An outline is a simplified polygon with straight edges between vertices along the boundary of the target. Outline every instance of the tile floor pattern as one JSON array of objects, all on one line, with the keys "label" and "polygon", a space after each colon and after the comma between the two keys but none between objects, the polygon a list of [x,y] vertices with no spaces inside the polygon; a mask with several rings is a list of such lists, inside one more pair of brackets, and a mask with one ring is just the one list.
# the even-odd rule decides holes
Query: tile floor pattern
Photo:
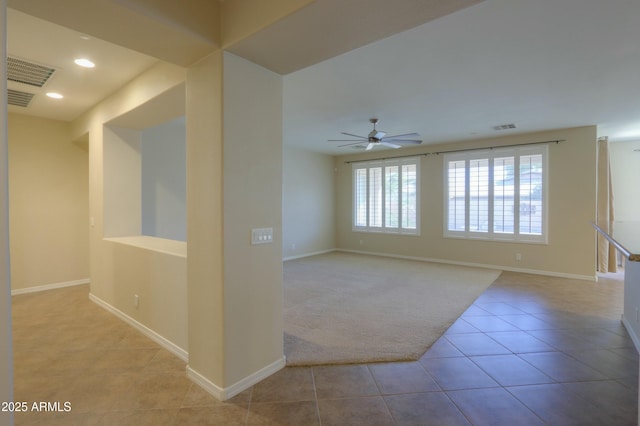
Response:
[{"label": "tile floor pattern", "polygon": [[186,378],[184,362],[88,300],[87,285],[13,297],[13,319],[15,366],[15,397],[17,401],[71,401],[71,413],[19,413],[15,424],[82,425],[483,425],[633,425],[637,423],[638,355],[620,320],[623,288],[620,275],[605,276],[596,283],[504,272],[425,354],[418,362],[286,368],[226,402],[219,402]]}]

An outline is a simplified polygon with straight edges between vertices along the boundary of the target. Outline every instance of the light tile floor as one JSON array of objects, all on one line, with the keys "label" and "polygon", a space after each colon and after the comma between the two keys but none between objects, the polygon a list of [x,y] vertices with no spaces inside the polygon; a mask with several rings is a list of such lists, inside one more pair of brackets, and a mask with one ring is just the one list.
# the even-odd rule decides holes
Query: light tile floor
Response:
[{"label": "light tile floor", "polygon": [[13,297],[13,321],[16,401],[71,402],[72,411],[56,413],[32,412],[17,414],[15,424],[82,425],[528,425],[637,425],[638,395],[638,355],[621,322],[623,285],[621,274],[602,275],[598,283],[504,272],[449,329],[418,362],[286,368],[229,401],[219,402],[186,378],[184,362],[88,300],[87,285]]}]

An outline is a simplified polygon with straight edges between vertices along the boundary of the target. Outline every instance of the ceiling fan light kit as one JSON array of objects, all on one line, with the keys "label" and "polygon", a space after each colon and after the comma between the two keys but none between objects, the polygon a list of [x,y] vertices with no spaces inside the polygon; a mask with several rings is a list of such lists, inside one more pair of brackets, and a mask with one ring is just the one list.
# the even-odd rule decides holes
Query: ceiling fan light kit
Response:
[{"label": "ceiling fan light kit", "polygon": [[368,121],[373,124],[373,128],[367,137],[344,132],[341,132],[341,134],[353,137],[358,139],[332,140],[328,140],[331,142],[351,142],[347,144],[339,145],[339,147],[343,147],[364,144],[362,143],[367,143],[366,150],[370,150],[380,145],[396,149],[400,148],[405,144],[416,145],[422,143],[422,140],[416,139],[410,139],[419,137],[419,133],[412,133],[390,136],[386,136],[386,132],[380,131],[376,129],[376,124],[380,121],[376,118],[372,118]]}]

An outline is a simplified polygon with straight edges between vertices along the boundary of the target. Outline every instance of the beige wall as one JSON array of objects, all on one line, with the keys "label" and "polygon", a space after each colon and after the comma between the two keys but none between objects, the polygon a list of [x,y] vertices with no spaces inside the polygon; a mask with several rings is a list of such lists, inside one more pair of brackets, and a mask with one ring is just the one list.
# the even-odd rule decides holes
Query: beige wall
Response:
[{"label": "beige wall", "polygon": [[224,382],[224,321],[223,300],[224,292],[223,269],[223,225],[222,188],[223,166],[222,151],[223,147],[222,130],[222,52],[216,52],[188,69],[186,89],[186,112],[187,198],[187,227],[188,315],[189,367],[210,382],[222,387]]},{"label": "beige wall", "polygon": [[283,154],[283,257],[287,259],[330,250],[335,248],[334,166],[334,157],[293,148],[285,147]]},{"label": "beige wall", "polygon": [[88,154],[85,145],[73,143],[68,123],[16,114],[10,114],[8,127],[9,133],[9,165],[12,286],[13,291],[33,287],[71,282],[89,279],[88,200]]},{"label": "beige wall", "polygon": [[141,174],[142,196],[142,234],[150,236],[186,241],[186,133],[184,116],[148,129],[142,132],[141,150],[142,154]]},{"label": "beige wall", "polygon": [[[640,222],[640,197],[638,197],[637,184],[640,180],[640,152],[634,151],[640,149],[640,140],[610,143],[610,156],[611,176],[613,188],[614,212],[614,221],[619,222]],[[625,279],[624,296],[624,310],[623,321],[634,342],[636,349],[640,348],[640,324],[635,319],[636,311],[640,306],[640,262],[634,262],[623,259]],[[614,223],[614,231],[616,226]]]},{"label": "beige wall", "polygon": [[[9,250],[9,244],[8,175],[8,168],[7,123],[7,91],[6,80],[2,79],[0,86],[0,130],[0,169],[0,314],[0,401],[13,401],[13,379],[11,325],[11,293]],[[6,36],[6,0],[0,0],[0,54],[4,59],[7,55],[6,48],[7,43]],[[12,424],[12,414],[0,411],[0,425]],[[4,60],[0,66],[4,75],[6,64]]]},{"label": "beige wall", "polygon": [[640,152],[633,151],[640,148],[640,141],[627,141],[623,142],[616,142],[610,143],[610,159],[612,180],[614,199],[614,216],[616,221],[640,221],[640,197],[637,196],[638,193],[637,184],[640,180]]},{"label": "beige wall", "polygon": [[[595,188],[596,130],[595,126],[577,128],[466,142],[443,146],[425,146],[413,149],[403,149],[402,154],[419,153],[503,145],[562,139],[567,141],[549,146],[549,157],[548,244],[528,244],[518,243],[462,240],[443,237],[443,217],[444,213],[443,196],[443,155],[431,155],[421,158],[421,236],[399,236],[353,232],[351,214],[351,167],[344,160],[375,158],[379,153],[336,158],[336,165],[338,169],[336,190],[337,214],[337,246],[342,249],[361,251],[462,263],[492,266],[511,270],[526,271],[588,279],[595,279],[595,234],[590,224],[595,218]],[[515,253],[521,253],[522,261],[516,261]],[[385,150],[385,155],[394,154]]]},{"label": "beige wall", "polygon": [[142,219],[141,206],[141,135],[139,131],[131,129],[108,126],[103,127],[103,160],[104,174],[103,178],[104,220],[103,237],[115,237],[135,235],[141,235],[141,223]]},{"label": "beige wall", "polygon": [[[228,398],[281,366],[283,358],[281,215],[282,162],[281,158],[282,120],[281,77],[235,56],[217,52],[189,69],[187,80],[187,221],[189,294],[188,299],[189,331],[189,375],[219,397]],[[250,244],[251,228],[273,227],[275,243],[256,246]]]},{"label": "beige wall", "polygon": [[101,281],[107,289],[109,296],[105,299],[92,289],[92,295],[113,308],[147,328],[174,352],[184,358],[188,349],[187,332],[187,308],[186,243],[150,237],[141,237],[142,221],[141,131],[105,125],[102,132],[103,202],[103,237],[108,238],[101,241]]},{"label": "beige wall", "polygon": [[[137,240],[132,238],[133,244],[126,239],[105,240],[102,244],[103,262],[106,279],[111,285],[109,299],[99,299],[147,328],[168,342],[165,346],[176,354],[184,358],[188,349],[187,328],[187,300],[186,257],[183,250],[159,250],[163,246],[149,237]],[[139,305],[134,305],[134,298],[137,294]]]},{"label": "beige wall", "polygon": [[[224,59],[224,151],[224,295],[225,327],[225,386],[229,386],[267,366],[283,360],[282,241],[282,77],[239,57],[225,52]],[[272,244],[250,245],[251,228],[273,228],[274,239]]]},{"label": "beige wall", "polygon": [[[233,55],[216,52],[189,69],[187,79],[187,200],[189,355],[188,373],[191,377],[220,398],[230,397],[281,367],[283,363],[281,214],[282,162],[281,158],[282,120],[282,86],[281,77]],[[251,228],[273,227],[275,243],[256,246],[250,244]]]},{"label": "beige wall", "polygon": [[[176,250],[163,250],[166,245],[162,240],[147,239],[115,241],[104,239],[110,237],[140,236],[140,165],[139,146],[140,132],[134,129],[113,127],[108,124],[134,110],[140,112],[145,105],[151,103],[164,93],[184,83],[186,73],[183,68],[160,63],[135,79],[120,90],[71,123],[71,136],[89,133],[89,188],[90,192],[89,215],[91,225],[89,229],[91,294],[93,298],[135,321],[169,343],[169,348],[183,356],[187,349],[186,260],[183,246]],[[143,121],[155,111],[143,111],[138,117]],[[133,306],[136,293],[139,297],[139,307]]]}]

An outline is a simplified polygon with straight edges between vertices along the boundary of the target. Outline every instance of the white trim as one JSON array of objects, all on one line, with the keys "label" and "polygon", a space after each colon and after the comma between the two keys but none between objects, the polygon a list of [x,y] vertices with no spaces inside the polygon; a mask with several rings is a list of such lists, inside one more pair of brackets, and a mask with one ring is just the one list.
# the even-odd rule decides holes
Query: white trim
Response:
[{"label": "white trim", "polygon": [[283,258],[283,262],[287,261],[292,260],[308,257],[325,254],[337,251],[338,249],[334,248],[332,249],[331,249],[320,251],[302,254]]},{"label": "white trim", "polygon": [[87,284],[91,281],[87,278],[85,279],[75,280],[71,281],[56,283],[30,287],[11,290],[11,296],[18,295],[49,290],[81,285]]},{"label": "white trim", "polygon": [[[221,388],[193,369],[187,364],[186,371],[187,377],[217,399],[221,401],[225,400],[225,394],[225,389]],[[230,399],[228,396],[226,399]]]},{"label": "white trim", "polygon": [[584,275],[570,274],[559,272],[538,270],[532,269],[516,268],[505,266],[456,261],[441,259],[416,257],[391,254],[356,250],[342,249],[337,249],[335,251],[377,256],[428,262],[474,267],[506,271],[548,276],[563,278],[583,280],[597,282],[597,275],[592,276]]},{"label": "white trim", "polygon": [[197,384],[217,399],[223,401],[227,400],[235,396],[273,374],[284,368],[286,364],[286,358],[282,357],[269,365],[246,377],[226,388],[222,388],[215,384],[198,372],[187,365],[187,377]]},{"label": "white trim", "polygon": [[640,339],[635,333],[634,329],[623,314],[621,318],[624,326],[627,332],[632,340],[637,351],[640,352]]},{"label": "white trim", "polygon": [[139,331],[184,361],[188,363],[188,352],[141,323],[91,293],[90,293],[88,298],[99,306],[113,314]]}]

